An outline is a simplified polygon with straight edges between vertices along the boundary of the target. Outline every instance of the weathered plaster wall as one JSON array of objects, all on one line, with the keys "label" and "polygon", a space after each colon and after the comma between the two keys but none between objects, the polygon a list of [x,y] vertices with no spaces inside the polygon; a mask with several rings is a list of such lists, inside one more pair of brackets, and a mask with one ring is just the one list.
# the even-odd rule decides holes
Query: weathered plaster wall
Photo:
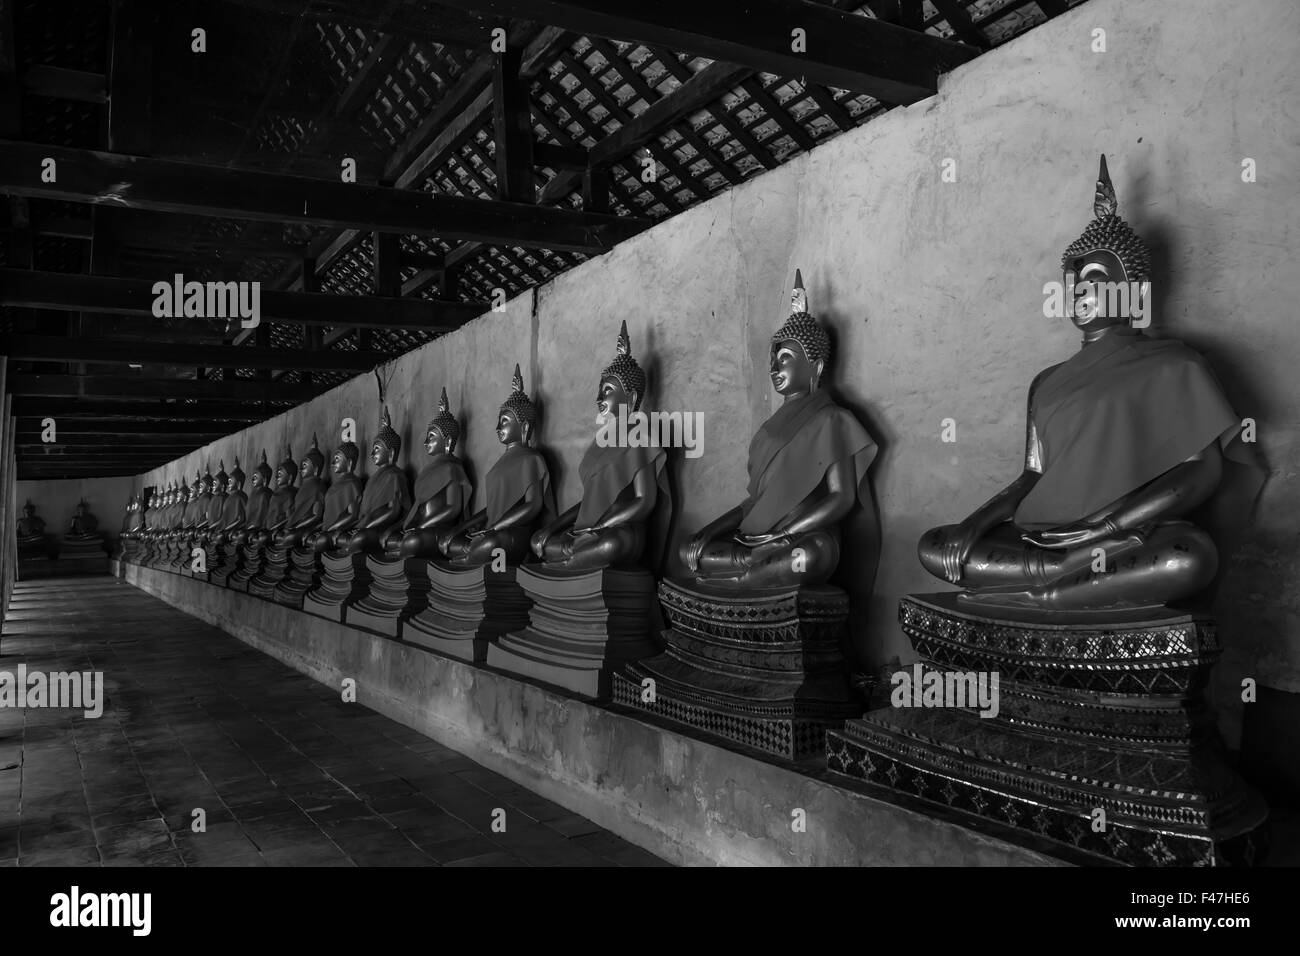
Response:
[{"label": "weathered plaster wall", "polygon": [[[1217,0],[1092,1],[945,77],[938,96],[841,136],[784,166],[684,213],[475,322],[380,371],[408,448],[432,413],[444,382],[468,429],[466,452],[480,477],[495,458],[494,417],[517,359],[546,412],[542,440],[553,452],[562,507],[576,500],[576,463],[589,434],[596,375],[612,356],[617,322],[627,318],[636,354],[654,363],[658,407],[706,413],[705,455],[678,465],[686,532],[744,497],[746,445],[757,424],[775,407],[765,373],[768,335],[785,316],[793,270],[802,267],[813,309],[834,327],[834,386],[883,445],[873,475],[884,526],[883,560],[869,611],[855,620],[857,647],[874,666],[910,653],[894,619],[901,593],[941,589],[915,562],[915,541],[932,524],[960,519],[1016,475],[1022,455],[1025,391],[1035,372],[1070,355],[1078,338],[1066,321],[1042,318],[1043,283],[1059,278],[1059,254],[1089,220],[1098,153],[1106,151],[1124,215],[1156,248],[1157,332],[1185,338],[1211,355],[1241,415],[1253,417],[1272,473],[1248,547],[1231,569],[1220,613],[1229,650],[1217,679],[1228,689],[1245,673],[1275,687],[1300,692],[1300,599],[1297,588],[1300,348],[1290,296],[1300,143],[1294,105],[1300,101],[1300,7],[1288,0],[1251,0],[1226,18]],[[197,461],[291,443],[299,455],[314,428],[331,442],[344,415],[356,416],[367,441],[376,428],[376,379],[367,374],[294,411],[144,477],[151,483],[193,470]],[[1240,165],[1247,156],[1258,163],[1258,182],[1243,184]],[[944,418],[957,421],[957,442],[940,441]],[[942,162],[955,159],[957,182],[942,182]],[[1094,29],[1105,29],[1107,53],[1092,51]]]},{"label": "weathered plaster wall", "polygon": [[47,480],[28,480],[16,482],[15,494],[20,515],[23,504],[30,499],[37,509],[37,516],[45,519],[47,535],[61,536],[66,533],[78,502],[84,499],[91,513],[98,519],[100,532],[110,544],[114,544],[123,518],[123,511],[138,482],[130,476],[89,479]]}]

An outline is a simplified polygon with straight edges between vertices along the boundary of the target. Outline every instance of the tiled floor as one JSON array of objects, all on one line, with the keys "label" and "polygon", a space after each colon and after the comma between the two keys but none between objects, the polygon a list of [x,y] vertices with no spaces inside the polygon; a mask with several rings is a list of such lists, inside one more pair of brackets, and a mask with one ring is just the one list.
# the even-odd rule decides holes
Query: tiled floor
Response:
[{"label": "tiled floor", "polygon": [[[105,577],[18,583],[0,641],[0,671],[15,672],[21,662],[31,671],[103,671],[107,704],[101,719],[86,719],[80,711],[0,707],[0,865],[200,865],[453,865],[665,865],[648,853],[410,729],[354,703],[231,637],[122,582]],[[505,810],[505,833],[493,833],[493,811]],[[206,812],[206,832],[192,831],[196,808]]]}]

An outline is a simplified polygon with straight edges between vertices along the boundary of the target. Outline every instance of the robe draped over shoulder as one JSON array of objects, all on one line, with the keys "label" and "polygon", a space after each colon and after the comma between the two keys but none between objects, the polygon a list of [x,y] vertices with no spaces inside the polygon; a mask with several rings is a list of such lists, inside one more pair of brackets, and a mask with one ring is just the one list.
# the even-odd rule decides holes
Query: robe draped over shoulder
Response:
[{"label": "robe draped over shoulder", "polygon": [[324,498],[323,526],[328,528],[341,517],[345,511],[362,497],[362,481],[357,476],[348,474],[330,484]]},{"label": "robe draped over shoulder", "polygon": [[326,486],[319,477],[312,477],[304,480],[301,484],[295,496],[293,508],[290,513],[290,524],[295,525],[307,519],[316,505],[321,502],[326,492]]},{"label": "robe draped over shoulder", "polygon": [[363,519],[373,510],[381,507],[390,502],[397,503],[400,513],[404,514],[411,504],[410,487],[406,474],[398,467],[390,464],[382,467],[375,474],[368,477],[362,497],[361,512]]},{"label": "robe draped over shoulder", "polygon": [[461,488],[462,508],[461,520],[467,516],[472,495],[472,488],[462,463],[457,456],[444,452],[433,457],[420,472],[416,480],[411,509],[408,513],[404,523],[409,523],[415,519],[417,509],[421,508],[425,503],[454,484]]},{"label": "robe draped over shoulder", "polygon": [[487,501],[486,506],[488,526],[492,526],[507,512],[522,500],[530,488],[537,488],[543,497],[546,513],[555,513],[548,466],[540,452],[525,445],[520,444],[507,448],[485,476],[484,483]]}]

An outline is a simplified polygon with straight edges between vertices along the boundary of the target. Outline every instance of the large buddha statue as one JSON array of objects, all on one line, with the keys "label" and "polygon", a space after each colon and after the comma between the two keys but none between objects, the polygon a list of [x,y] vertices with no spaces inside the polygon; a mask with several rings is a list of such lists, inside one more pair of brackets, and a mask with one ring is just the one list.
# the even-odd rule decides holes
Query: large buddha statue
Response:
[{"label": "large buddha statue", "polygon": [[682,548],[682,560],[697,579],[718,587],[744,589],[815,585],[827,581],[840,561],[840,524],[859,500],[866,501],[866,472],[876,452],[876,445],[852,414],[837,404],[822,386],[831,355],[828,333],[808,311],[801,275],[797,272],[790,316],[770,339],[770,373],[772,386],[783,399],[782,405],[760,428],[750,443],[748,498],[691,536]]},{"label": "large buddha statue", "polygon": [[455,453],[460,435],[459,423],[450,411],[445,386],[440,397],[438,415],[427,424],[424,446],[428,460],[417,477],[413,496],[414,502],[399,524],[386,536],[384,550],[390,556],[413,557],[436,557],[439,553],[440,539],[446,540],[451,528],[465,519],[472,494],[472,488],[462,463]]},{"label": "large buddha statue", "polygon": [[[1061,263],[1072,295],[1072,320],[1082,333],[1082,346],[1073,357],[1038,374],[1029,387],[1024,469],[1015,481],[957,524],[932,529],[920,539],[919,557],[927,571],[966,590],[961,599],[973,605],[1075,610],[1162,605],[1193,597],[1216,577],[1217,555],[1213,539],[1187,517],[1216,492],[1227,460],[1252,463],[1238,439],[1243,422],[1228,403],[1210,366],[1200,354],[1176,340],[1150,338],[1129,323],[1150,276],[1147,246],[1117,214],[1117,201],[1103,158],[1094,203],[1095,219],[1065,252]],[[1121,284],[1134,295],[1115,295]]]},{"label": "large buddha statue", "polygon": [[238,547],[246,544],[250,538],[263,530],[271,497],[270,485],[272,478],[272,471],[263,449],[260,462],[251,474],[251,490],[246,501],[244,522],[229,532],[230,543]]},{"label": "large buddha statue", "polygon": [[332,480],[325,493],[320,529],[306,538],[305,544],[318,554],[339,549],[339,535],[351,530],[358,518],[365,481],[354,474],[359,458],[359,448],[353,442],[343,442],[333,452],[331,458]]},{"label": "large buddha statue", "polygon": [[546,515],[554,512],[549,470],[541,453],[529,445],[539,426],[539,413],[525,392],[521,369],[516,365],[510,395],[500,408],[497,429],[498,440],[506,449],[484,478],[487,506],[456,529],[443,548],[443,553],[457,565],[480,566],[490,563],[499,549],[510,566],[518,563],[528,555],[531,535]]},{"label": "large buddha statue", "polygon": [[37,558],[46,556],[45,521],[36,515],[36,508],[28,499],[23,508],[23,517],[16,522],[17,549],[19,558]]},{"label": "large buddha statue", "polygon": [[291,449],[286,446],[284,459],[277,465],[274,476],[274,486],[264,519],[262,529],[250,538],[250,545],[258,549],[265,549],[272,540],[275,534],[283,530],[287,524],[292,513],[296,494],[294,484],[298,471],[298,466],[292,456]]},{"label": "large buddha statue", "polygon": [[318,446],[316,435],[313,433],[311,446],[300,462],[300,483],[294,499],[294,504],[286,524],[274,535],[273,542],[276,548],[300,548],[309,536],[315,533],[321,524],[327,487],[321,476],[324,465],[324,457]]},{"label": "large buddha statue", "polygon": [[597,414],[602,430],[585,452],[578,469],[583,493],[580,501],[531,536],[532,551],[549,567],[576,571],[621,565],[635,565],[641,559],[646,543],[646,524],[659,498],[659,476],[666,457],[663,448],[602,442],[602,435],[627,433],[626,423],[621,429],[607,426],[639,412],[646,392],[646,374],[632,356],[625,320],[619,333],[615,360],[601,372],[596,398]]},{"label": "large buddha statue", "polygon": [[66,558],[81,557],[99,557],[105,550],[105,541],[98,531],[98,523],[83,499],[79,501],[70,520],[68,530],[63,537],[59,555]]},{"label": "large buddha statue", "polygon": [[387,535],[394,530],[411,505],[409,478],[395,463],[401,447],[401,439],[392,428],[386,406],[383,411],[380,430],[371,446],[371,460],[377,470],[367,478],[359,508],[357,520],[352,529],[337,535],[338,549],[355,554],[382,551]]}]

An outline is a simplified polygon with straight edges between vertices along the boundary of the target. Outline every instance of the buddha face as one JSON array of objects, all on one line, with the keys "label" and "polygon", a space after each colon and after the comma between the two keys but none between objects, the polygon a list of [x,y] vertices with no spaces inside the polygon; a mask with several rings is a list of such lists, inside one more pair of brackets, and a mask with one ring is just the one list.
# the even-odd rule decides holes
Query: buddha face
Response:
[{"label": "buddha face", "polygon": [[424,445],[427,454],[431,456],[450,451],[450,444],[440,428],[436,426],[430,426],[426,433]]},{"label": "buddha face", "polygon": [[383,441],[376,439],[372,444],[370,457],[372,462],[378,467],[382,467],[392,462],[394,456],[391,448]]},{"label": "buddha face", "polygon": [[526,434],[526,428],[517,416],[514,411],[508,408],[502,408],[499,414],[497,433],[500,443],[507,446],[519,443],[525,440]]},{"label": "buddha face", "polygon": [[[1113,252],[1099,251],[1073,261],[1074,277],[1071,319],[1076,327],[1087,332],[1129,322],[1137,303],[1128,301],[1128,296],[1116,297],[1114,293],[1120,283],[1128,282],[1121,264]],[[1109,314],[1115,306],[1119,306],[1117,314]]]},{"label": "buddha face", "polygon": [[305,456],[300,463],[300,474],[303,479],[315,477],[317,471],[314,459],[310,457]]},{"label": "buddha face", "polygon": [[275,487],[281,489],[287,486],[290,480],[289,470],[282,464],[277,467],[274,475]]},{"label": "buddha face", "polygon": [[597,409],[597,423],[602,424],[618,414],[621,408],[631,411],[635,408],[639,397],[635,392],[631,393],[627,392],[617,378],[610,376],[605,376],[600,382],[596,401]]},{"label": "buddha face", "polygon": [[798,341],[788,340],[779,343],[772,355],[770,371],[772,383],[776,392],[787,397],[806,394],[812,390],[816,381],[820,377],[821,363],[810,362]]},{"label": "buddha face", "polygon": [[347,458],[341,450],[335,450],[331,457],[331,468],[334,475],[343,475],[347,470]]},{"label": "buddha face", "polygon": [[266,483],[263,473],[259,470],[255,470],[251,475],[252,489],[256,491],[263,488]]},{"label": "buddha face", "polygon": [[35,507],[30,504],[25,505],[23,510],[25,516],[29,518],[35,516]]},{"label": "buddha face", "polygon": [[232,475],[228,479],[225,491],[229,494],[234,494],[238,492],[242,486],[242,482]]}]

